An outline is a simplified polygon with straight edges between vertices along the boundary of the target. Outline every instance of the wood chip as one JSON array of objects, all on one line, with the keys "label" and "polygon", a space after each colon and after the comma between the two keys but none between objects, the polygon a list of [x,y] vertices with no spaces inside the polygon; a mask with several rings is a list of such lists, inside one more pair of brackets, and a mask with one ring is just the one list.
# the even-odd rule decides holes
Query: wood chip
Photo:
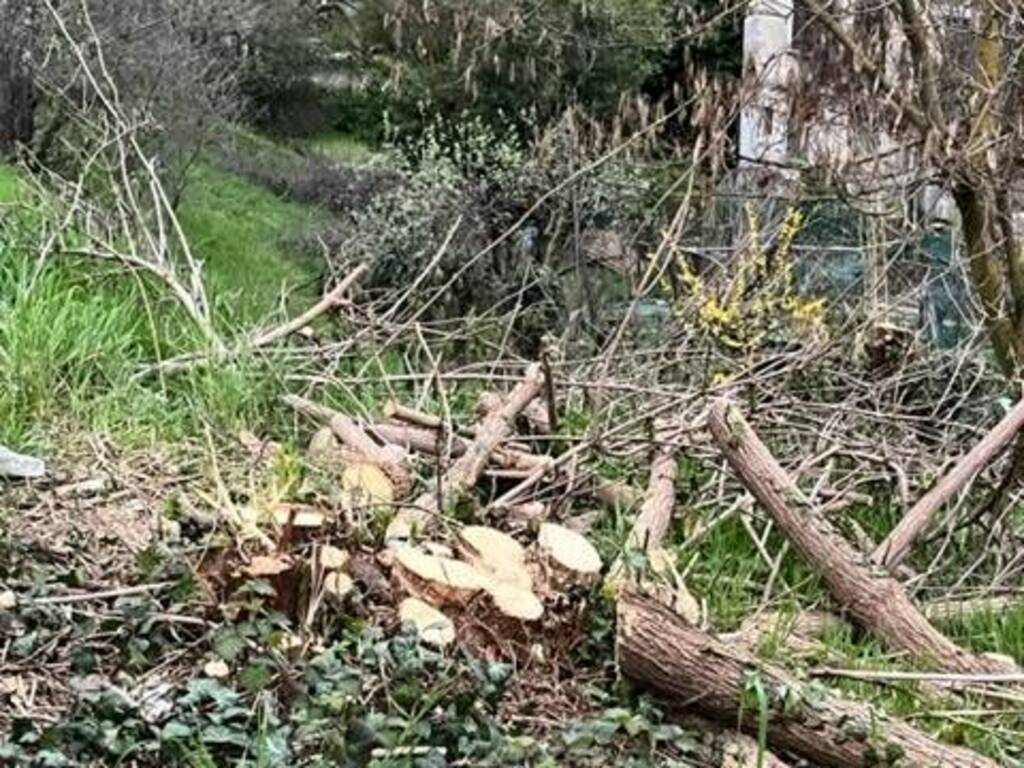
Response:
[{"label": "wood chip", "polygon": [[203,674],[210,678],[219,679],[227,678],[230,674],[230,669],[227,663],[221,659],[214,659],[209,661],[203,666]]},{"label": "wood chip", "polygon": [[261,578],[279,575],[288,571],[293,567],[293,561],[289,556],[281,554],[266,556],[255,556],[248,564],[242,568],[242,573],[253,578]]}]

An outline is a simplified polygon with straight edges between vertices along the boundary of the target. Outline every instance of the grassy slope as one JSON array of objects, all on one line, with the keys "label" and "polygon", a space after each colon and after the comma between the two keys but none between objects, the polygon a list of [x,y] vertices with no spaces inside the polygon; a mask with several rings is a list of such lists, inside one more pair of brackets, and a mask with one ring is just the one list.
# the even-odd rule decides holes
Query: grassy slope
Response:
[{"label": "grassy slope", "polygon": [[287,242],[316,221],[318,214],[305,206],[281,200],[266,190],[242,178],[208,165],[201,165],[195,169],[180,210],[180,219],[195,252],[205,262],[216,311],[223,326],[251,326],[279,308],[284,295],[303,301],[313,298],[317,290],[317,265],[308,257],[295,253]]},{"label": "grassy slope", "polygon": [[[0,442],[42,450],[97,430],[130,444],[181,439],[200,433],[206,423],[232,428],[259,418],[276,385],[267,369],[248,364],[180,376],[168,381],[139,382],[132,375],[152,362],[193,348],[198,339],[160,288],[103,265],[55,261],[38,270],[34,256],[37,232],[31,213],[10,205],[4,209],[4,228],[0,235]],[[280,316],[285,302],[291,308],[314,297],[318,288],[317,265],[297,254],[288,240],[314,221],[318,213],[307,207],[285,202],[260,187],[203,164],[196,169],[182,205],[181,221],[198,257],[204,260],[218,325],[226,337]],[[14,202],[20,195],[14,171],[0,167],[0,202]]]}]

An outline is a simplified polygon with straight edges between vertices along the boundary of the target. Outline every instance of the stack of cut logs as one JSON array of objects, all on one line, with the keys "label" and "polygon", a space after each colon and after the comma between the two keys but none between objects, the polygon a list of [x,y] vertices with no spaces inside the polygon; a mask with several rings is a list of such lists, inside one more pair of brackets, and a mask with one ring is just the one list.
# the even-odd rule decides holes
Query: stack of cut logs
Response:
[{"label": "stack of cut logs", "polygon": [[[423,640],[444,646],[459,639],[452,619],[472,601],[512,624],[543,627],[547,601],[599,581],[603,562],[586,538],[539,515],[526,545],[502,530],[479,525],[457,526],[444,514],[453,502],[471,493],[486,471],[533,481],[557,473],[556,462],[515,443],[515,422],[526,418],[535,430],[549,429],[555,414],[539,402],[546,389],[542,367],[535,364],[507,396],[487,395],[480,420],[467,431],[449,431],[441,420],[397,404],[388,404],[385,423],[367,424],[299,397],[286,398],[291,407],[327,426],[313,441],[318,450],[334,450],[349,467],[350,486],[394,507],[381,555],[403,597],[399,617],[419,628]],[[707,622],[699,602],[690,594],[664,548],[675,505],[676,440],[681,424],[658,423],[647,492],[638,505],[626,550],[644,552],[648,575],[633,577],[624,557],[608,565],[604,592],[618,604],[617,656],[621,673],[663,698],[670,711],[706,719],[708,731],[716,733],[724,765],[787,765],[764,748],[823,766],[890,765],[996,767],[996,763],[965,748],[945,745],[912,725],[867,705],[807,682],[757,658],[758,621],[745,623],[745,631],[717,637],[702,628]],[[785,535],[797,553],[821,575],[842,613],[898,652],[933,670],[979,680],[1023,680],[1014,661],[961,648],[937,630],[891,573],[914,538],[898,526],[899,558],[886,543],[867,555],[843,538],[787,475],[736,408],[722,400],[711,404],[707,427],[735,474]],[[453,461],[418,498],[403,500],[412,486],[407,461],[411,452],[451,456]],[[761,711],[749,705],[748,689],[755,678],[768,712],[767,744],[758,744],[742,733],[757,733]],[[808,615],[805,632],[810,635],[843,619]],[[915,533],[923,529],[920,510],[915,510]]]}]

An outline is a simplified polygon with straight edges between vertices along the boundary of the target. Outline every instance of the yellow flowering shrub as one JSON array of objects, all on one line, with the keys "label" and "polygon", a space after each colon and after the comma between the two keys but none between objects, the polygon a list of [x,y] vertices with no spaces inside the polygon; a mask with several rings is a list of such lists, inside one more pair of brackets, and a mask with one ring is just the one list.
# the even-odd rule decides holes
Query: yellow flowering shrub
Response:
[{"label": "yellow flowering shrub", "polygon": [[771,254],[765,250],[759,217],[752,209],[747,210],[749,234],[746,246],[729,266],[725,279],[710,284],[694,271],[687,260],[681,256],[676,262],[676,275],[683,290],[675,302],[675,312],[682,320],[695,318],[700,327],[716,341],[733,350],[751,352],[761,347],[771,338],[819,339],[827,332],[825,324],[826,306],[823,298],[810,298],[798,295],[795,285],[792,245],[804,224],[803,213],[792,206],[787,212],[779,233],[777,242]]}]

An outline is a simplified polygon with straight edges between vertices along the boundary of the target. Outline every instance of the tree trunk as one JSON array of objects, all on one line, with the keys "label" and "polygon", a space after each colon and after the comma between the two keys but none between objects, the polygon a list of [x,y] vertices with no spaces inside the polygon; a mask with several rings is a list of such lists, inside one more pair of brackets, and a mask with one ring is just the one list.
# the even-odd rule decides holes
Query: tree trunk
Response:
[{"label": "tree trunk", "polygon": [[824,579],[837,602],[863,626],[871,630],[892,648],[906,651],[937,669],[969,673],[1008,671],[1006,663],[960,648],[932,626],[918,609],[898,582],[860,553],[821,516],[780,466],[737,409],[727,402],[715,401],[709,413],[710,429],[732,468],[801,554]]},{"label": "tree trunk", "polygon": [[617,656],[622,674],[665,699],[669,705],[681,706],[708,718],[734,725],[751,734],[757,734],[762,701],[767,701],[767,745],[801,755],[815,765],[842,768],[894,765],[913,767],[954,766],[961,768],[996,768],[997,763],[966,749],[944,745],[904,721],[890,717],[871,706],[834,695],[813,684],[803,683],[779,668],[763,663],[739,648],[724,643],[681,620],[671,610],[653,601],[627,593],[618,601]]}]

